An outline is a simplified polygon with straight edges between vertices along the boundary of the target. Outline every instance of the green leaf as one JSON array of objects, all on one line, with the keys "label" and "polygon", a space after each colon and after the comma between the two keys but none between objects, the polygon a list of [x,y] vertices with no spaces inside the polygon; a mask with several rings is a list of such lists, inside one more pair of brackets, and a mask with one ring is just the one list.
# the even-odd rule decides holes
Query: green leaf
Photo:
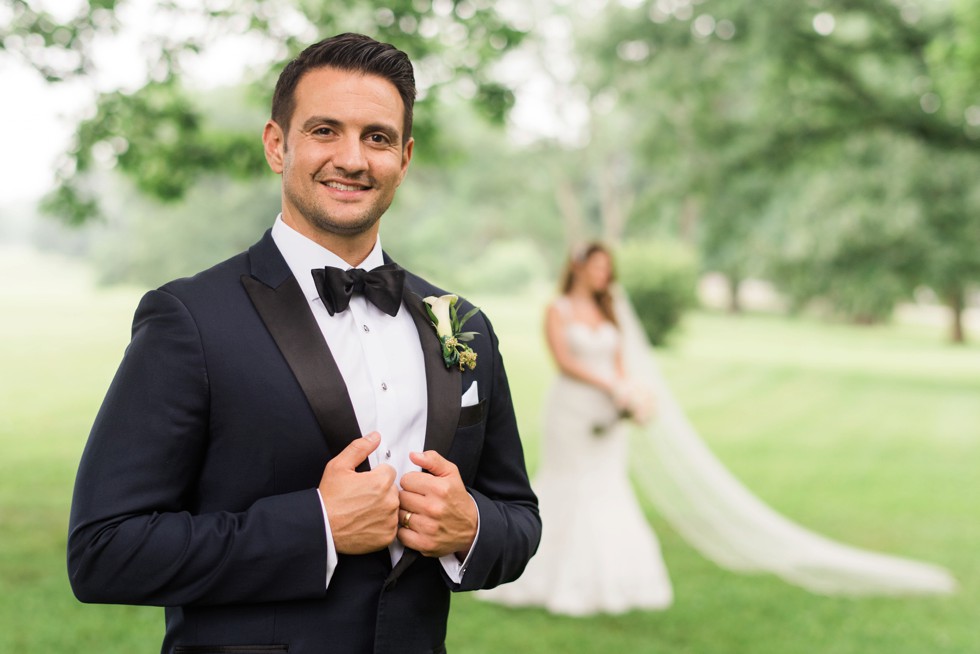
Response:
[{"label": "green leaf", "polygon": [[475,307],[468,311],[459,322],[459,326],[461,327],[473,316],[480,311],[479,307]]}]

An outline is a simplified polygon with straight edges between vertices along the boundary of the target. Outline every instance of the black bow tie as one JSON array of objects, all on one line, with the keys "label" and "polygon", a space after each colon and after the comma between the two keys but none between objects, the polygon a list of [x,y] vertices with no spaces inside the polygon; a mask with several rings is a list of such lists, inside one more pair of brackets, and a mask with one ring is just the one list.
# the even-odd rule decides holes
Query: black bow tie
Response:
[{"label": "black bow tie", "polygon": [[361,293],[373,304],[388,315],[395,316],[400,308],[405,275],[405,271],[395,264],[386,264],[369,271],[357,268],[346,270],[328,266],[322,269],[315,269],[311,271],[319,295],[330,315],[347,310],[352,294]]}]

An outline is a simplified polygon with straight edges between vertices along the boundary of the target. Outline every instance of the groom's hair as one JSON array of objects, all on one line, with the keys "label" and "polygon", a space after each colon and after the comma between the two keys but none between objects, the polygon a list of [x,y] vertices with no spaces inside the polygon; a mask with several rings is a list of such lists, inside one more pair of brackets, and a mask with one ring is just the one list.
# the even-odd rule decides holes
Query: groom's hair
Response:
[{"label": "groom's hair", "polygon": [[404,108],[402,146],[406,145],[411,134],[416,90],[413,67],[407,55],[390,44],[382,43],[362,34],[344,33],[321,41],[308,47],[285,66],[276,84],[272,102],[271,118],[287,133],[295,107],[295,89],[305,72],[320,68],[330,67],[344,71],[379,76],[394,85],[402,99]]}]

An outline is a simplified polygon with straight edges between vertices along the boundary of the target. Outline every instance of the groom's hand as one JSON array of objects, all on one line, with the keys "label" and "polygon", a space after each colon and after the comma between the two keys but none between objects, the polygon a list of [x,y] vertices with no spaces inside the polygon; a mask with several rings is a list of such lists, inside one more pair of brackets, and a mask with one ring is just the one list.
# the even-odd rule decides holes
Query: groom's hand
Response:
[{"label": "groom's hand", "polygon": [[347,554],[361,554],[381,550],[394,540],[397,530],[399,500],[397,487],[394,483],[396,476],[395,470],[390,466],[382,464],[367,472],[356,472],[355,468],[369,456],[379,445],[380,437],[375,431],[364,437],[354,440],[326,465],[319,487],[337,552]]},{"label": "groom's hand", "polygon": [[[475,502],[466,490],[456,465],[444,458],[435,451],[428,451],[421,453],[410,453],[411,461],[422,468],[424,472],[408,472],[401,477],[401,484],[398,538],[405,546],[416,550],[426,556],[437,557],[455,553],[461,559],[465,558],[476,536],[478,523],[478,512]],[[405,527],[406,516],[411,514]]]}]

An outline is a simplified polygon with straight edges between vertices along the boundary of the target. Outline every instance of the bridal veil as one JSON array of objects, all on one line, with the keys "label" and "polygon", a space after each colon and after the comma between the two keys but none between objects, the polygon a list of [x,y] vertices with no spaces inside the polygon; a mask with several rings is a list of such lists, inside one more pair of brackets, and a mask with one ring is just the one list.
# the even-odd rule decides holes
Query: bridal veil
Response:
[{"label": "bridal veil", "polygon": [[685,540],[707,558],[725,569],[741,572],[768,572],[815,593],[834,595],[875,595],[942,594],[954,592],[957,584],[948,571],[936,565],[863,550],[831,540],[790,521],[755,496],[728,471],[703,442],[670,391],[661,374],[644,331],[624,291],[615,288],[616,312],[623,335],[624,359],[631,377],[648,385],[656,397],[656,419],[642,429],[632,457],[634,478],[642,493]]}]

